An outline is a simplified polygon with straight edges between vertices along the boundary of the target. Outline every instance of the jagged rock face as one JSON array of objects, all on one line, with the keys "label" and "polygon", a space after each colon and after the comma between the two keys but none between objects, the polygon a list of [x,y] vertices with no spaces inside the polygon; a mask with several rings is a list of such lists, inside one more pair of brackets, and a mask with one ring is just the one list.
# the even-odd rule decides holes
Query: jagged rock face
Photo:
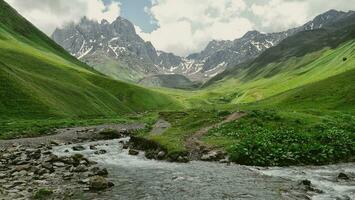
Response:
[{"label": "jagged rock face", "polygon": [[321,28],[349,14],[348,13],[330,10],[302,26],[282,32],[274,33],[261,33],[257,31],[251,31],[247,33],[241,38],[231,41],[211,41],[204,50],[199,53],[192,54],[185,58],[177,56],[171,53],[157,51],[150,42],[146,42],[136,34],[133,24],[127,20],[120,17],[116,19],[112,24],[104,20],[100,23],[83,18],[79,24],[70,24],[62,29],[58,29],[53,33],[52,38],[73,55],[92,66],[99,71],[118,79],[137,81],[145,77],[160,74],[180,74],[185,76],[194,81],[199,81],[203,82],[224,71],[225,69],[234,67],[243,62],[253,59],[258,56],[266,50],[280,43],[284,39],[301,31],[313,30]]},{"label": "jagged rock face", "polygon": [[[100,23],[83,18],[78,24],[71,24],[61,29],[56,29],[52,36],[55,41],[76,57],[82,60],[100,71],[109,73],[110,70],[107,71],[102,69],[102,65],[109,67],[122,68],[121,71],[128,71],[120,76],[118,69],[118,78],[130,80],[137,80],[145,74],[155,74],[159,71],[154,63],[158,62],[158,57],[155,49],[150,42],[146,42],[136,34],[133,24],[127,20],[119,17],[112,23],[108,23],[105,19]],[[132,75],[125,77],[122,75]]]}]

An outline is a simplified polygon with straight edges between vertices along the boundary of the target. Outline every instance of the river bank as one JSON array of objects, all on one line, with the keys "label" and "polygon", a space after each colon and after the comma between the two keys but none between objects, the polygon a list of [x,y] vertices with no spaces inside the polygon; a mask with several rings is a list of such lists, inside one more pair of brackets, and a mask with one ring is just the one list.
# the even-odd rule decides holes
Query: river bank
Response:
[{"label": "river bank", "polygon": [[[96,127],[84,127],[72,129],[65,129],[61,134],[41,137],[0,142],[2,149],[0,153],[0,174],[1,178],[0,195],[0,200],[29,199],[44,189],[50,191],[50,199],[174,199],[291,199],[342,199],[346,200],[354,198],[355,186],[355,164],[353,163],[324,166],[267,168],[251,167],[227,163],[192,161],[188,163],[174,163],[147,159],[144,152],[128,148],[129,138],[111,139],[101,140],[98,133],[108,128],[115,128],[111,125]],[[90,190],[90,178],[97,176],[102,177],[103,190],[97,191]],[[142,126],[134,125],[116,125],[116,131],[123,136],[130,131],[135,130]]]}]

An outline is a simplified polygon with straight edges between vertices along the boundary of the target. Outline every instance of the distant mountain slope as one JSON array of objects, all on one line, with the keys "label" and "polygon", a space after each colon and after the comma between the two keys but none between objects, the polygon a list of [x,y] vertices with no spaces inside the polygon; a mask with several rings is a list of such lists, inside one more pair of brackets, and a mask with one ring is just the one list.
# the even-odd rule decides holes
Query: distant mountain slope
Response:
[{"label": "distant mountain slope", "polygon": [[183,75],[175,74],[162,74],[160,75],[156,75],[148,76],[139,81],[140,84],[150,87],[162,87],[180,89],[192,89],[197,87],[198,85],[194,83],[184,76]]},{"label": "distant mountain slope", "polygon": [[203,64],[204,68],[200,71],[220,72],[226,69],[233,68],[237,65],[257,57],[269,48],[276,46],[282,41],[287,38],[302,31],[307,31],[316,30],[333,23],[353,13],[351,10],[349,13],[334,10],[330,10],[314,18],[312,21],[308,22],[302,26],[281,32],[273,33],[261,33],[257,31],[251,31],[245,34],[242,38],[231,41],[213,41],[209,43],[205,50],[200,53],[189,56]]},{"label": "distant mountain slope", "polygon": [[63,49],[52,41],[44,34],[22,17],[4,1],[0,0],[0,119],[7,119],[12,118],[33,119],[53,117],[87,117],[110,116],[137,111],[141,111],[154,109],[175,108],[178,106],[174,100],[162,94],[145,89],[136,86],[113,80],[93,70],[70,55]]},{"label": "distant mountain slope", "polygon": [[218,75],[205,84],[205,97],[220,102],[244,103],[262,100],[281,93],[327,79],[333,76],[344,73],[355,68],[355,13],[349,13],[345,16],[331,24],[324,25],[322,29],[301,32],[284,40],[278,45],[267,50],[254,60],[244,63],[232,69],[227,70],[223,73]]},{"label": "distant mountain slope", "polygon": [[102,71],[111,76],[118,79],[136,81],[148,74],[157,74],[159,70],[156,65],[158,58],[156,51],[150,42],[146,42],[136,34],[133,24],[124,18],[118,17],[112,24],[104,20],[101,22],[93,21],[86,18],[81,19],[80,23],[76,24],[70,24],[62,29],[56,29],[52,36],[53,39],[70,53],[100,71]]},{"label": "distant mountain slope", "polygon": [[100,23],[83,18],[78,24],[71,24],[61,29],[58,29],[53,33],[52,38],[69,52],[73,55],[92,66],[99,71],[112,77],[124,80],[137,81],[146,76],[150,76],[160,74],[170,74],[174,73],[183,75],[194,81],[204,82],[222,72],[226,69],[234,67],[239,64],[256,57],[269,48],[278,44],[284,39],[292,35],[301,31],[318,29],[347,15],[348,13],[331,10],[318,16],[313,20],[300,27],[277,33],[261,33],[257,31],[251,31],[247,33],[241,38],[231,41],[211,41],[202,52],[193,54],[185,58],[177,56],[171,53],[157,51],[150,42],[146,42],[137,35],[133,24],[127,20],[121,17],[117,18],[112,24],[104,20]]}]

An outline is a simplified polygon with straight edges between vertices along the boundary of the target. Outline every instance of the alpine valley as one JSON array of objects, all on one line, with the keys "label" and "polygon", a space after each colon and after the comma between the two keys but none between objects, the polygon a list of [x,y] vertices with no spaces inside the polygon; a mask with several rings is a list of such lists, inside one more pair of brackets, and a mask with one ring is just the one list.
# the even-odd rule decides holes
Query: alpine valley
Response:
[{"label": "alpine valley", "polygon": [[[257,31],[251,31],[247,33],[241,38],[230,41],[211,41],[202,52],[192,54],[186,57],[180,57],[173,54],[157,50],[154,47],[149,41],[145,41],[136,33],[134,25],[126,19],[119,17],[111,23],[105,20],[100,22],[88,20],[86,17],[76,24],[72,23],[62,28],[56,29],[51,38],[74,56],[103,73],[116,79],[144,83],[153,86],[166,86],[174,88],[185,88],[184,84],[189,84],[185,79],[187,78],[196,83],[195,87],[227,69],[233,68],[240,64],[255,58],[266,50],[279,44],[282,40],[299,32],[319,29],[327,25],[353,13],[348,13],[330,10],[302,26],[277,33],[261,33]],[[183,76],[176,77],[176,84],[163,85],[157,84],[163,81],[156,81],[158,79],[164,79],[164,75],[178,74]],[[155,81],[150,77],[155,76]],[[179,85],[182,81],[183,85]]]},{"label": "alpine valley", "polygon": [[[317,16],[303,25],[278,33],[264,33],[249,30],[244,36],[231,41],[211,41],[204,50],[184,57],[157,50],[150,41],[144,41],[137,33],[132,23],[120,16],[110,24],[107,20],[95,21],[85,17],[78,22],[59,27],[49,37],[36,27],[16,10],[23,11],[14,1],[25,4],[26,10],[35,7],[42,17],[42,5],[62,5],[65,1],[36,1],[0,0],[0,200],[47,199],[121,199],[134,200],[141,199],[204,200],[227,199],[286,200],[355,199],[355,12],[331,10]],[[102,0],[89,1],[104,4]],[[212,7],[223,0],[213,2]]]}]

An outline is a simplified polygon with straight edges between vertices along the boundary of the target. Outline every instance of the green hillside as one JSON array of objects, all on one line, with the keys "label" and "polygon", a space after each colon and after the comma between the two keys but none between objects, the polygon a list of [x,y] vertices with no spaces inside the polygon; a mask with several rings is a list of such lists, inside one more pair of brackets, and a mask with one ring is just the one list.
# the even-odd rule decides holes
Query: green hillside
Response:
[{"label": "green hillside", "polygon": [[21,16],[6,3],[1,0],[0,5],[0,114],[0,119],[39,119],[51,117],[58,118],[66,118],[79,117],[84,118],[106,116],[113,116],[125,113],[130,113],[136,111],[177,108],[178,104],[171,98],[160,93],[151,91],[137,86],[113,80],[93,70],[67,53]]},{"label": "green hillside", "polygon": [[261,101],[257,102],[254,106],[261,107],[274,108],[297,109],[302,109],[311,108],[315,110],[322,110],[326,109],[331,110],[340,110],[348,112],[355,111],[355,70],[351,70],[341,74],[328,78],[324,80],[306,85],[283,93]]},{"label": "green hillside", "polygon": [[[221,103],[248,103],[260,100],[309,84],[320,81],[339,74],[344,73],[355,68],[355,32],[351,32],[344,30],[344,35],[337,32],[337,45],[327,43],[323,43],[323,48],[318,47],[316,51],[306,52],[301,49],[308,48],[308,42],[305,47],[301,41],[297,46],[293,40],[303,39],[303,37],[309,37],[310,31],[304,34],[300,34],[281,43],[281,47],[277,46],[268,50],[254,61],[247,63],[241,65],[232,70],[227,71],[209,82],[207,87],[204,90],[203,96],[211,101]],[[288,46],[288,42],[293,44],[293,46],[282,48],[282,46]],[[327,41],[322,36],[321,41]],[[277,55],[271,60],[272,55]],[[320,35],[316,31],[314,35]]]}]

